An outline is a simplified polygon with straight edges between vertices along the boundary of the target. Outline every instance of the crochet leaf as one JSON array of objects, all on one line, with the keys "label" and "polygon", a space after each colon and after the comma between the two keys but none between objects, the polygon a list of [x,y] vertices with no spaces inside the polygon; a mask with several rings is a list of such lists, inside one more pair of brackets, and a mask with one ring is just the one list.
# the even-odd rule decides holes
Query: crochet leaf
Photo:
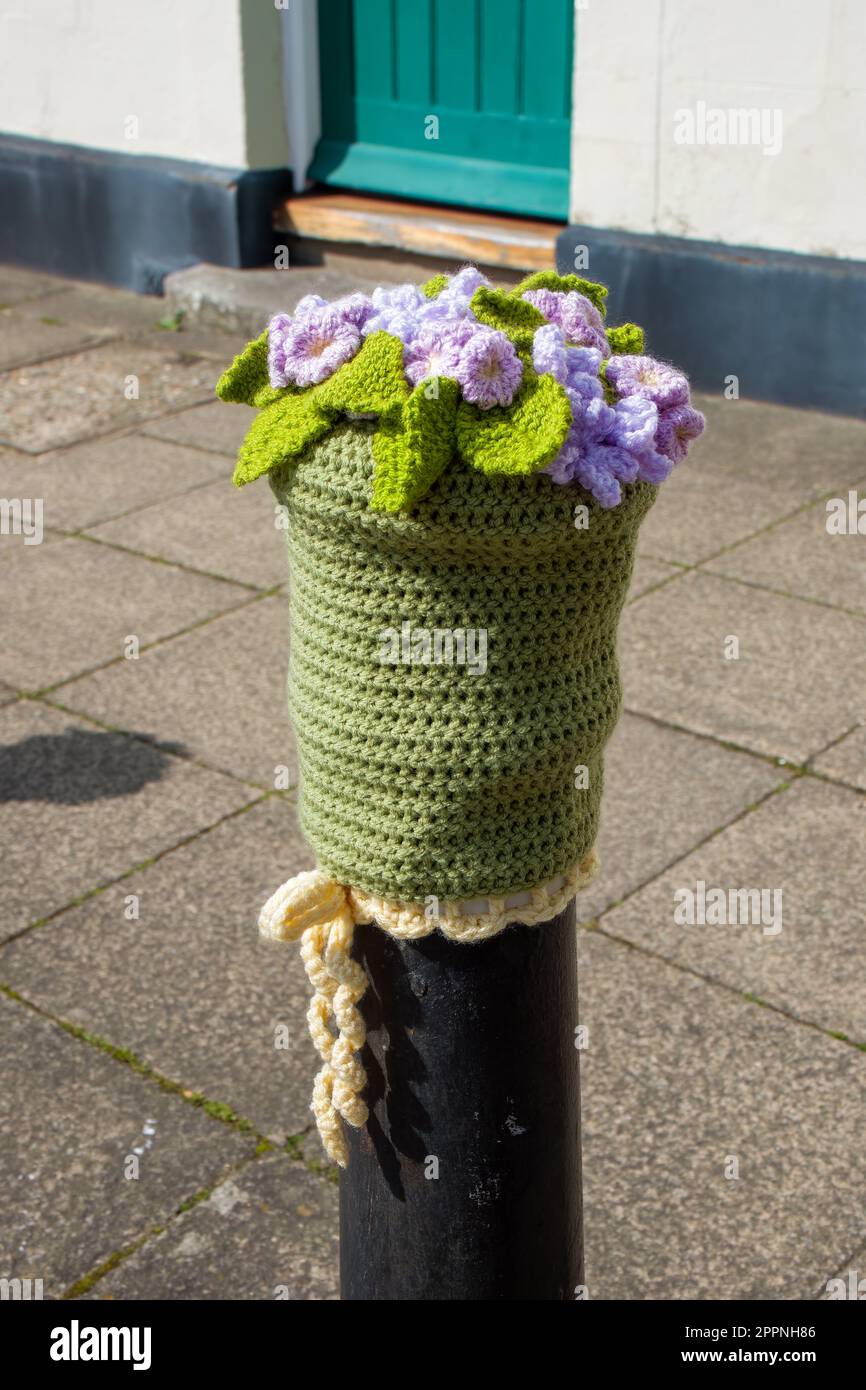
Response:
[{"label": "crochet leaf", "polygon": [[328,415],[320,411],[315,391],[285,396],[263,409],[254,421],[239,452],[237,464],[233,476],[233,482],[238,486],[242,486],[300,454],[309,444],[319,439],[330,429],[332,422]]},{"label": "crochet leaf", "polygon": [[471,309],[479,321],[493,328],[504,332],[521,352],[530,352],[535,329],[545,324],[545,318],[531,303],[504,291],[482,286],[475,291],[471,301]]},{"label": "crochet leaf", "polygon": [[373,438],[372,450],[375,463],[371,507],[376,511],[394,512],[408,508],[424,495],[450,461],[454,451],[455,420],[459,391],[456,381],[443,377],[429,378],[417,386],[399,412],[383,417]]},{"label": "crochet leaf", "polygon": [[482,410],[464,401],[458,407],[456,423],[457,449],[467,463],[487,474],[530,474],[544,468],[560,451],[572,422],[571,405],[564,389],[551,375],[537,375],[531,367],[524,366],[523,381],[510,406]]},{"label": "crochet leaf", "polygon": [[421,285],[422,293],[428,298],[432,299],[438,296],[448,283],[448,277],[444,274],[440,273],[432,277]]},{"label": "crochet leaf", "polygon": [[561,276],[553,271],[539,271],[525,278],[516,288],[514,292],[519,298],[527,290],[545,289],[565,293],[576,291],[590,300],[604,317],[606,313],[606,300],[609,288],[601,284],[589,281],[573,274]]},{"label": "crochet leaf", "polygon": [[403,372],[402,355],[402,342],[384,330],[370,334],[354,357],[314,390],[318,409],[335,416],[343,412],[385,414],[398,408],[408,395],[410,389]]},{"label": "crochet leaf", "polygon": [[633,323],[627,323],[606,330],[608,341],[613,354],[623,354],[642,355],[644,351],[644,330]]},{"label": "crochet leaf", "polygon": [[293,392],[296,388],[272,388],[269,382],[268,363],[268,334],[267,329],[260,337],[249,343],[242,353],[236,356],[232,364],[219,379],[216,386],[216,394],[222,401],[245,404],[261,408]]}]

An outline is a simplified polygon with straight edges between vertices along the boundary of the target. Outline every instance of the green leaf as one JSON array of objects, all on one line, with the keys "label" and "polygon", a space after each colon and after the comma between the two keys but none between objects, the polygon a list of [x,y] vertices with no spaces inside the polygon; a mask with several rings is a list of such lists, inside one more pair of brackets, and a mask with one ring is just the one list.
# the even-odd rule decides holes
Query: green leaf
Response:
[{"label": "green leaf", "polygon": [[642,328],[629,322],[607,330],[607,337],[613,354],[625,354],[642,355],[644,351],[644,332]]},{"label": "green leaf", "polygon": [[384,331],[371,333],[354,357],[314,390],[315,399],[320,410],[335,416],[343,412],[385,414],[398,408],[409,394],[410,389],[404,375],[402,358],[403,346],[399,339]]},{"label": "green leaf", "polygon": [[457,383],[449,378],[435,377],[419,383],[400,410],[382,418],[373,438],[374,473],[371,507],[376,511],[394,512],[408,508],[426,493],[451,460],[454,450],[455,420],[459,391]]},{"label": "green leaf", "polygon": [[518,296],[529,290],[544,289],[565,293],[578,292],[590,300],[604,317],[606,313],[606,300],[609,288],[598,283],[589,281],[573,274],[561,276],[553,271],[541,271],[530,275],[519,284],[514,292]]},{"label": "green leaf", "polygon": [[296,388],[272,388],[269,383],[268,364],[268,334],[267,329],[259,338],[249,343],[242,353],[236,356],[231,366],[221,376],[216,387],[216,394],[223,401],[263,407],[276,400],[295,393]]},{"label": "green leaf", "polygon": [[432,299],[438,296],[448,283],[448,277],[444,274],[440,273],[432,277],[421,285],[422,293],[428,298]]},{"label": "green leaf", "polygon": [[544,316],[530,303],[508,292],[482,286],[476,290],[471,300],[471,308],[479,321],[506,334],[521,353],[530,353],[535,330],[546,323]]},{"label": "green leaf", "polygon": [[538,376],[532,368],[524,366],[522,385],[510,406],[483,410],[463,400],[458,408],[456,423],[457,448],[467,463],[487,474],[522,475],[539,471],[555,458],[561,448],[572,422],[571,407],[564,388],[549,375]]},{"label": "green leaf", "polygon": [[264,408],[255,419],[239,452],[232,481],[238,486],[242,486],[300,454],[308,445],[321,437],[331,428],[332,420],[317,404],[315,390],[309,392],[284,396]]}]

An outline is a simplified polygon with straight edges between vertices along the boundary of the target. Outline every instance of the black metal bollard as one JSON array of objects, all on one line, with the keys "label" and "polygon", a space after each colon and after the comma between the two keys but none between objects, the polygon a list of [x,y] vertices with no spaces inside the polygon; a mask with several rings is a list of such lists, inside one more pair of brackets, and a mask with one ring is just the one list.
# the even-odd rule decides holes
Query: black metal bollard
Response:
[{"label": "black metal bollard", "polygon": [[363,1058],[367,1072],[370,1118],[364,1130],[347,1129],[351,1159],[340,1179],[341,1298],[345,1300],[573,1300],[583,1277],[579,1072],[575,906],[542,926],[512,925],[490,940],[473,946],[449,941],[438,933],[414,942],[399,942],[374,925],[356,928],[355,951],[371,982],[361,1007],[369,1030]]}]

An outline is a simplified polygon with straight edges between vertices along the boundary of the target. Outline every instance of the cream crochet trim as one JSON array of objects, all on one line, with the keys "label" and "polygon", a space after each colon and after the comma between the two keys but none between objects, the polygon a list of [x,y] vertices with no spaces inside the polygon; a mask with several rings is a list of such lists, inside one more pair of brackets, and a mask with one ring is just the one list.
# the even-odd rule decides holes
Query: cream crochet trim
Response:
[{"label": "cream crochet trim", "polygon": [[443,902],[437,916],[422,906],[391,901],[355,888],[346,888],[319,870],[302,872],[281,886],[261,909],[259,931],[268,940],[301,940],[301,957],[314,992],[307,1013],[308,1026],[323,1065],[314,1082],[311,1106],[325,1151],[332,1161],[345,1168],[349,1157],[341,1119],[358,1128],[365,1124],[369,1113],[361,1095],[366,1086],[366,1073],[357,1054],[365,1043],[366,1029],[357,1005],[367,989],[367,979],[362,967],[350,957],[355,924],[373,921],[390,934],[402,940],[418,939],[439,930],[452,940],[469,943],[490,939],[514,921],[537,926],[562,912],[572,897],[594,877],[598,867],[594,849],[571,871],[548,885],[505,897]]}]

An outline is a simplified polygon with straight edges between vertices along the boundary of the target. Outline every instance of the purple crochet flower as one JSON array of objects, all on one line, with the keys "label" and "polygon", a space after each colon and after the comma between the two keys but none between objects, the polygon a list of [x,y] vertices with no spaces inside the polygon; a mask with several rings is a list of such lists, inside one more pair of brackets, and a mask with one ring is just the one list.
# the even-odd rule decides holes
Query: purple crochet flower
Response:
[{"label": "purple crochet flower", "polygon": [[565,384],[568,373],[565,341],[558,325],[549,323],[535,330],[532,346],[532,361],[534,369],[539,375],[548,374],[561,384]]},{"label": "purple crochet flower", "polygon": [[686,456],[690,442],[703,432],[705,425],[705,417],[688,404],[679,404],[661,412],[656,436],[656,448],[673,463],[681,462]]},{"label": "purple crochet flower", "polygon": [[375,312],[375,307],[371,298],[363,293],[356,292],[334,301],[331,307],[337,312],[348,322],[353,324],[361,330]]},{"label": "purple crochet flower", "polygon": [[444,376],[456,378],[460,363],[461,351],[476,330],[471,322],[458,319],[426,322],[421,325],[418,335],[410,345],[404,347],[403,360],[405,374],[413,386],[432,376]]},{"label": "purple crochet flower", "polygon": [[660,410],[687,403],[689,399],[689,389],[686,377],[667,364],[647,356],[615,355],[607,363],[605,370],[606,378],[620,397],[640,395],[654,402]]},{"label": "purple crochet flower", "polygon": [[575,291],[564,292],[539,289],[523,291],[523,298],[534,305],[549,321],[560,327],[567,342],[580,346],[595,348],[605,356],[610,353],[602,318],[598,310],[587,297]]},{"label": "purple crochet flower", "polygon": [[501,331],[485,328],[476,330],[462,348],[455,376],[460,385],[464,399],[483,409],[488,409],[495,405],[506,406],[510,404],[522,380],[522,364],[509,338]]},{"label": "purple crochet flower", "polygon": [[296,322],[284,315],[277,315],[269,326],[269,374],[271,385],[277,387],[293,383],[303,387],[320,383],[357,353],[361,340],[359,329],[331,307],[310,306]]},{"label": "purple crochet flower", "polygon": [[316,294],[311,293],[302,297],[296,305],[292,316],[295,321],[310,317],[319,309],[327,307],[328,301]]},{"label": "purple crochet flower", "polygon": [[268,326],[268,369],[270,385],[275,389],[287,386],[286,369],[286,339],[293,327],[293,320],[288,314],[280,313],[272,317]]},{"label": "purple crochet flower", "polygon": [[584,403],[576,415],[562,450],[547,470],[556,483],[578,482],[605,508],[616,506],[622,499],[621,485],[639,480],[660,482],[670,469],[669,461],[657,454],[654,447],[657,412],[655,405],[640,398],[631,398],[612,407],[598,396]]}]

